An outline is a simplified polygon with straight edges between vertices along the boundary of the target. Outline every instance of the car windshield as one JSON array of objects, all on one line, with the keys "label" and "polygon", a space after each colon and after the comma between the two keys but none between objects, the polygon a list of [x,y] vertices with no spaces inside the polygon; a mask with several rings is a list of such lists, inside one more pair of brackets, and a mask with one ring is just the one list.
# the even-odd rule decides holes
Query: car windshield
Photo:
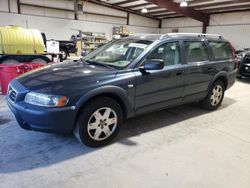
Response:
[{"label": "car windshield", "polygon": [[145,50],[152,42],[152,41],[145,40],[131,39],[120,39],[104,46],[91,53],[85,57],[84,56],[84,60],[90,63],[92,62],[96,62],[111,66],[113,67],[122,68],[127,66]]}]

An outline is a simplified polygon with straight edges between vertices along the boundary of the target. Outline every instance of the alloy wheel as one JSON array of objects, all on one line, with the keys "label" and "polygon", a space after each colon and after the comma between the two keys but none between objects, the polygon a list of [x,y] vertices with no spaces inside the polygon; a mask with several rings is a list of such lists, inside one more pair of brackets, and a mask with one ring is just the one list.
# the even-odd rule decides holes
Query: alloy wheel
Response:
[{"label": "alloy wheel", "polygon": [[104,107],[95,111],[90,118],[88,122],[87,129],[87,131],[89,135],[93,140],[98,141],[104,140],[111,136],[114,131],[115,131],[117,124],[117,116],[116,112],[112,109],[108,107]]},{"label": "alloy wheel", "polygon": [[212,93],[212,94],[210,98],[210,102],[212,106],[215,106],[219,104],[222,98],[223,93],[223,89],[222,86],[218,85],[217,85],[213,88]]}]

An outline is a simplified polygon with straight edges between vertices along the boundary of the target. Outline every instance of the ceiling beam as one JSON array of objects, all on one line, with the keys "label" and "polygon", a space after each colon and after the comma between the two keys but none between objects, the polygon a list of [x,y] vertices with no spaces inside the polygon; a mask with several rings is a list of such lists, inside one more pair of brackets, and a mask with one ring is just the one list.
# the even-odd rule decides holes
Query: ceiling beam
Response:
[{"label": "ceiling beam", "polygon": [[[189,2],[188,0],[188,4],[189,6],[193,4],[205,2],[214,1],[212,0],[196,0],[194,1]],[[150,11],[151,10],[156,10],[160,8],[161,7],[150,7],[152,8],[146,8]],[[224,4],[225,4],[225,3],[224,2]]]},{"label": "ceiling beam", "polygon": [[150,11],[151,10],[156,10],[161,8],[157,6],[158,7],[146,8]]},{"label": "ceiling beam", "polygon": [[224,10],[212,12],[209,14],[215,14],[228,13],[242,12],[244,12],[248,11],[246,12],[250,11],[250,8],[245,8],[247,9],[240,9],[228,10]]},{"label": "ceiling beam", "polygon": [[175,13],[173,13],[169,14],[157,15],[158,18],[162,18],[163,19],[173,16],[180,16],[184,17],[181,15],[179,15]]},{"label": "ceiling beam", "polygon": [[[202,10],[204,11],[202,12],[213,12],[219,10],[231,10],[233,8],[247,8],[246,5],[238,5],[236,4],[236,0],[231,0],[226,3],[224,2],[216,2],[208,4],[202,5],[194,5],[191,7],[196,9],[198,8]],[[155,16],[155,15],[160,14],[166,12],[166,13],[169,11],[165,10],[159,10],[151,11],[149,10],[159,9],[159,7],[156,7],[152,8],[148,8],[149,12],[148,13]],[[249,2],[249,0],[237,0],[238,4],[239,3]],[[233,6],[227,7],[223,7],[223,5],[229,5],[229,4]],[[198,1],[194,1],[192,4],[190,2],[189,6],[195,3]],[[214,7],[216,6],[222,6],[220,7]],[[211,9],[208,7],[212,7]],[[201,8],[205,8],[204,10]]]},{"label": "ceiling beam", "polygon": [[173,11],[177,13],[177,14],[181,14],[183,15],[199,21],[203,23],[202,32],[202,33],[206,33],[207,27],[209,25],[210,15],[194,9],[189,7],[180,7],[179,3],[176,3],[171,0],[146,0],[150,3],[156,4],[157,5],[161,8],[165,8],[171,11]]},{"label": "ceiling beam", "polygon": [[238,3],[245,3],[250,2],[249,0],[230,0],[232,1],[224,2],[216,2],[207,4],[199,5],[193,5],[189,4],[194,8],[203,8],[217,6],[222,6],[221,8],[223,8],[223,6],[227,5],[232,5],[232,6],[236,5],[236,7]]},{"label": "ceiling beam", "polygon": [[[210,2],[214,0],[196,0],[194,1],[188,1],[188,4],[189,6],[194,4],[206,2]],[[151,10],[159,9],[161,7],[151,7],[153,8],[148,8],[149,12]],[[224,2],[224,4],[225,4],[225,3]]]},{"label": "ceiling beam", "polygon": [[221,11],[234,10],[241,9],[245,9],[249,8],[249,6],[250,4],[246,5],[239,5],[235,6],[237,5],[228,7],[223,7],[211,8],[205,9],[202,11],[207,12],[212,12]]},{"label": "ceiling beam", "polygon": [[139,4],[127,6],[124,6],[124,8],[131,8],[129,9],[140,7],[151,5],[151,3],[143,3]]},{"label": "ceiling beam", "polygon": [[136,2],[139,0],[124,0],[124,1],[116,3],[112,3],[112,5],[116,5],[119,6],[125,4]]},{"label": "ceiling beam", "polygon": [[169,10],[157,10],[159,11],[147,12],[150,14],[158,14],[170,12]]},{"label": "ceiling beam", "polygon": [[[246,12],[250,11],[250,8],[244,8],[246,9],[242,9],[226,10],[217,10],[214,12],[209,12],[210,15],[217,14],[232,13],[242,12]],[[169,15],[170,14],[166,15],[163,17],[159,16],[157,16],[162,18],[160,19],[165,19],[174,18],[185,17],[182,15],[173,14]]]},{"label": "ceiling beam", "polygon": [[183,18],[185,16],[181,15],[173,14],[175,15],[168,15],[164,17],[162,17],[162,20],[166,19],[175,18]]},{"label": "ceiling beam", "polygon": [[87,0],[87,2],[93,3],[99,5],[101,5],[105,7],[114,8],[114,9],[127,12],[138,15],[149,18],[157,20],[159,20],[158,18],[150,15],[144,14],[140,12],[128,9],[124,7],[122,7],[115,5],[103,2],[99,0]]},{"label": "ceiling beam", "polygon": [[179,3],[176,3],[170,0],[146,0],[149,2],[157,5],[161,8],[165,8],[169,10],[183,15],[194,19],[204,23],[205,22],[207,18],[206,13],[204,13],[200,11],[195,10],[189,7],[180,7]]},{"label": "ceiling beam", "polygon": [[211,1],[215,1],[213,0],[194,0],[187,3],[190,4],[201,3]]}]

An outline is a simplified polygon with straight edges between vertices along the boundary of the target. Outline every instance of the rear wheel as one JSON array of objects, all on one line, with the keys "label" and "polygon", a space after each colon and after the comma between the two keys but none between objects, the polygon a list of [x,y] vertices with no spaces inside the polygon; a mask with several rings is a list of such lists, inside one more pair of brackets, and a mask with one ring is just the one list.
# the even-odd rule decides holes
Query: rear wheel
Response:
[{"label": "rear wheel", "polygon": [[62,54],[62,60],[66,60],[68,56],[68,54],[67,50],[63,49],[60,49],[60,53]]},{"label": "rear wheel", "polygon": [[225,86],[223,82],[219,80],[216,80],[213,84],[209,91],[207,96],[206,97],[202,102],[201,100],[201,105],[206,109],[210,110],[214,110],[218,108],[223,100],[224,96],[225,88]]},{"label": "rear wheel", "polygon": [[122,121],[123,114],[120,106],[117,102],[110,98],[106,97],[102,97],[88,103],[85,108],[81,111],[78,119],[75,126],[74,133],[75,137],[82,143],[88,146],[94,147],[98,147],[103,146],[111,142],[115,137],[118,134]]}]

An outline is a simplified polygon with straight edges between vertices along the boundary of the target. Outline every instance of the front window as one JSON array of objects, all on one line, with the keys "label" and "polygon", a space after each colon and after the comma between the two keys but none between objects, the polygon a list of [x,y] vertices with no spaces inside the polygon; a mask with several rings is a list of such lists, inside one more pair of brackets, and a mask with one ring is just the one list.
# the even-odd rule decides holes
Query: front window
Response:
[{"label": "front window", "polygon": [[153,59],[159,59],[163,60],[165,66],[176,65],[176,64],[180,64],[180,56],[179,51],[180,53],[179,47],[179,43],[177,42],[168,42],[170,43],[166,43],[159,46],[155,49],[146,57],[146,61]]},{"label": "front window", "polygon": [[134,39],[128,39],[124,40],[118,40],[109,44],[102,48],[88,55],[83,59],[90,62],[92,61],[116,67],[125,67],[127,66],[134,60],[152,43],[151,41]]}]

